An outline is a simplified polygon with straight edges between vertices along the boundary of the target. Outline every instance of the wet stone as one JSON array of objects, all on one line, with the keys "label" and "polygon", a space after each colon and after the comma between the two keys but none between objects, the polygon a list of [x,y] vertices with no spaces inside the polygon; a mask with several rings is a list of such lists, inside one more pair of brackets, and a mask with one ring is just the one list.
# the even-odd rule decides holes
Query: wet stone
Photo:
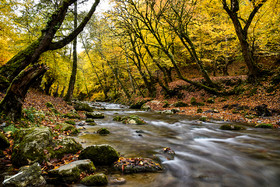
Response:
[{"label": "wet stone", "polygon": [[126,158],[122,157],[114,164],[114,168],[119,171],[126,174],[134,173],[153,172],[159,172],[163,170],[162,166],[158,163],[151,159],[147,158]]},{"label": "wet stone", "polygon": [[12,176],[6,176],[2,184],[4,185],[2,186],[14,186],[18,187],[33,186],[42,186],[46,184],[46,183],[45,179],[41,176],[41,168],[39,164],[37,163],[32,164],[34,165],[29,166],[25,166],[20,168],[18,173]]}]

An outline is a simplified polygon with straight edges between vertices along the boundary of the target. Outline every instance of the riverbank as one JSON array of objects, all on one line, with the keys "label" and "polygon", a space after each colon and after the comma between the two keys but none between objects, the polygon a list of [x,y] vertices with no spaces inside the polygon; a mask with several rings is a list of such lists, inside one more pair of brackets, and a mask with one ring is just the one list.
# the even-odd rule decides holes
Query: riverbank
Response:
[{"label": "riverbank", "polygon": [[[237,76],[233,77],[216,77],[214,81],[221,82],[230,85],[228,89],[235,88],[238,94],[223,96],[214,95],[198,89],[183,81],[175,81],[169,84],[170,89],[175,90],[176,94],[171,98],[166,97],[160,87],[158,85],[156,96],[155,98],[135,98],[135,103],[145,100],[149,102],[146,103],[151,107],[151,110],[162,111],[175,109],[179,111],[178,114],[201,117],[204,116],[217,120],[247,123],[250,125],[254,126],[261,123],[272,124],[275,128],[279,128],[280,122],[280,89],[279,82],[276,86],[271,84],[269,81],[263,82],[256,86],[245,83],[246,76]],[[177,104],[181,102],[181,106]]]}]

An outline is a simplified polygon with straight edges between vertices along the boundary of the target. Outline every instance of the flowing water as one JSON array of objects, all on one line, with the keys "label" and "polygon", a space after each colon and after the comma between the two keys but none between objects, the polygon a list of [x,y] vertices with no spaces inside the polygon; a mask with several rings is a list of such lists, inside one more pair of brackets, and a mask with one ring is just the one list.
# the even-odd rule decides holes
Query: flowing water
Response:
[{"label": "flowing water", "polygon": [[[111,145],[125,157],[145,157],[152,158],[156,156],[160,158],[166,170],[161,173],[152,173],[125,175],[120,176],[126,179],[127,183],[119,186],[127,187],[129,186],[170,187],[225,187],[236,186],[241,187],[245,186],[252,187],[276,187],[280,186],[280,133],[279,129],[259,129],[251,128],[241,131],[227,131],[219,130],[219,126],[225,123],[220,121],[202,122],[190,117],[179,115],[167,115],[137,110],[133,110],[121,105],[105,103],[99,103],[100,109],[106,108],[106,110],[100,110],[105,114],[105,118],[96,120],[97,126],[86,126],[77,139],[84,147],[92,145],[107,144]],[[125,116],[132,115],[137,115],[148,123],[144,125],[126,125],[119,122],[113,121],[113,117],[117,115]],[[169,146],[176,154],[174,160],[168,160],[162,149]],[[100,127],[105,127],[112,133],[106,136],[101,136],[95,133]]]}]

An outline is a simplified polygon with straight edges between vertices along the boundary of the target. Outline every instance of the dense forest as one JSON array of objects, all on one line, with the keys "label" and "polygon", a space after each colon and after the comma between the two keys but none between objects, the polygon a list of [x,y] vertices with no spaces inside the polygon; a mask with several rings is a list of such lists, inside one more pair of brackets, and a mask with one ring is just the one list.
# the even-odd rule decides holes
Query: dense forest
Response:
[{"label": "dense forest", "polygon": [[[49,127],[55,132],[67,136],[72,130],[62,133],[62,127],[52,126],[57,122],[65,122],[70,115],[87,119],[89,114],[73,113],[74,109],[79,110],[77,105],[80,101],[121,103],[136,109],[169,112],[201,117],[201,121],[209,121],[209,118],[227,121],[246,122],[252,126],[260,126],[266,128],[278,128],[280,124],[280,20],[280,0],[274,0],[128,0],[110,0],[110,2],[97,0],[1,0],[0,5],[1,18],[0,23],[0,104],[1,122],[7,126],[12,123],[13,128],[31,127],[35,123],[39,123],[35,116],[42,110],[46,115],[50,115],[48,120],[40,118],[40,123]],[[5,159],[9,160],[15,149],[13,139],[20,135],[12,135],[1,128],[0,136],[5,136],[12,142],[9,149],[4,152]],[[29,158],[21,163],[12,159],[12,165],[17,166],[26,165]],[[48,162],[44,162],[42,171],[53,169]],[[55,152],[65,145],[56,144]],[[107,6],[105,11],[99,11],[103,5]],[[76,148],[72,155],[82,148]],[[228,126],[232,130],[236,126]],[[73,156],[67,160],[73,160]],[[80,178],[86,177],[81,174]]]}]

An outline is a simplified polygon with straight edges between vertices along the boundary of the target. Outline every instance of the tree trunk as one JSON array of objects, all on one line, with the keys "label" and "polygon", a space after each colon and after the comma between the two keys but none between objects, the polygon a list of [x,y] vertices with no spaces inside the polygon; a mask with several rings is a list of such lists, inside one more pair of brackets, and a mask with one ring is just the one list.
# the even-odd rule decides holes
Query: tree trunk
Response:
[{"label": "tree trunk", "polygon": [[46,95],[50,95],[50,89],[53,84],[55,80],[54,78],[50,77],[46,77],[47,81],[45,83],[45,93]]},{"label": "tree trunk", "polygon": [[[67,93],[65,97],[65,100],[69,102],[70,101],[71,101],[73,94],[76,79],[77,69],[77,38],[75,38],[73,42],[73,60],[72,73],[70,79]],[[75,2],[74,5],[74,29],[78,28],[77,27],[77,2]]]},{"label": "tree trunk", "polygon": [[35,65],[23,71],[12,81],[12,82],[9,88],[8,89],[6,94],[0,104],[0,110],[2,114],[5,114],[8,119],[12,120],[16,120],[21,118],[22,110],[22,106],[26,96],[28,90],[31,85],[37,78],[41,76],[45,73],[47,69],[46,66],[42,65]]},{"label": "tree trunk", "polygon": [[58,95],[59,85],[57,85],[55,93],[53,95],[54,97],[58,97]]},{"label": "tree trunk", "polygon": [[65,86],[63,86],[63,89],[60,95],[61,98],[63,98],[65,89]]},{"label": "tree trunk", "polygon": [[258,3],[258,4],[254,5],[254,7],[245,23],[245,25],[243,28],[239,20],[239,13],[238,15],[239,7],[239,1],[237,0],[231,0],[231,5],[230,9],[229,7],[226,0],[222,0],[223,7],[224,9],[227,13],[232,21],[233,25],[234,25],[235,31],[240,43],[244,60],[248,68],[248,80],[251,82],[256,82],[257,78],[261,76],[262,71],[254,60],[253,53],[252,49],[251,49],[247,39],[248,31],[254,17],[258,11],[263,5],[267,0],[263,0]]}]

